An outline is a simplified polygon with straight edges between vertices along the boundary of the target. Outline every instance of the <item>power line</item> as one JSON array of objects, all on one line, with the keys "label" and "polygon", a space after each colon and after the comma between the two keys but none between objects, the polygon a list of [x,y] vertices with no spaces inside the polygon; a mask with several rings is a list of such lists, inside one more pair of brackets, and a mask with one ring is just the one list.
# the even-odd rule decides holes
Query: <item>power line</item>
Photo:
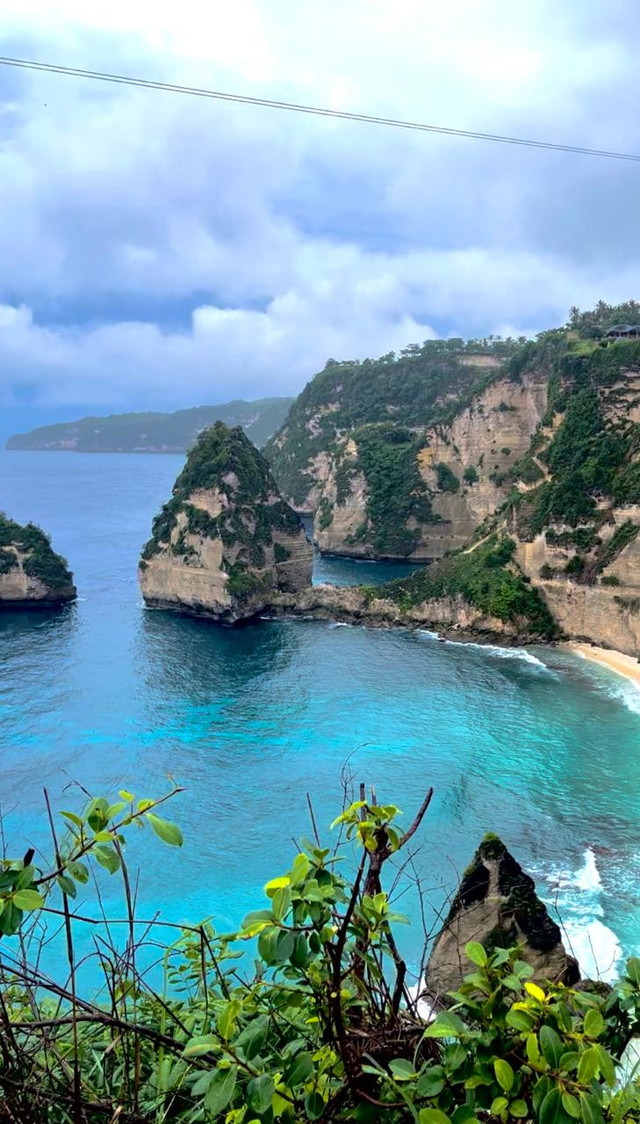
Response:
[{"label": "power line", "polygon": [[640,162],[640,155],[495,134],[345,111],[207,89],[145,79],[9,57],[0,57],[0,65],[59,75],[63,75],[153,90],[289,111],[298,113],[370,124],[492,142],[634,162]]}]

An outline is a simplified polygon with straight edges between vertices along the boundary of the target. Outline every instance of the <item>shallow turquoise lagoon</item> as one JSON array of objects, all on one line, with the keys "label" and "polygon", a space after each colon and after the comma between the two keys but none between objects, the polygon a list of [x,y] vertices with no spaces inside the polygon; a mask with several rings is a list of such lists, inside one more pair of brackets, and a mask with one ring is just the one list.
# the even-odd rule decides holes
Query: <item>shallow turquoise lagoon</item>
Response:
[{"label": "shallow turquoise lagoon", "polygon": [[[145,834],[132,842],[130,858],[141,860],[140,913],[187,921],[213,914],[224,930],[261,902],[262,884],[285,868],[294,852],[292,838],[308,831],[306,792],[311,794],[320,826],[326,830],[342,798],[341,772],[375,785],[380,799],[399,804],[411,818],[429,785],[435,786],[434,800],[417,843],[414,865],[429,895],[428,928],[485,830],[499,831],[558,912],[582,962],[607,974],[616,958],[640,947],[640,693],[623,679],[554,648],[511,650],[442,643],[427,633],[385,632],[306,621],[259,622],[233,631],[141,608],[135,565],[153,514],[170,491],[181,457],[0,453],[0,507],[21,521],[31,518],[45,526],[76,572],[79,604],[57,615],[0,614],[0,797],[11,848],[18,853],[26,837],[39,841],[43,785],[59,806],[71,807],[82,799],[75,781],[94,792],[123,785],[141,795],[159,795],[174,777],[185,789],[170,814],[182,825],[186,845],[179,851],[152,844]],[[393,567],[320,560],[316,576],[341,582],[382,579],[397,572]],[[423,939],[413,892],[408,891],[402,906],[414,919],[402,936],[407,955],[416,964]]]}]

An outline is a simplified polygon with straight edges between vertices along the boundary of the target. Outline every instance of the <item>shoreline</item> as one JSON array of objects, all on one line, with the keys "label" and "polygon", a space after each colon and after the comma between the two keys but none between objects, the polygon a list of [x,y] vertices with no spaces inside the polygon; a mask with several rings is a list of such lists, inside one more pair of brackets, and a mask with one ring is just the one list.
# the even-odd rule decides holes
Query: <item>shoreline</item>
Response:
[{"label": "shoreline", "polygon": [[640,690],[640,663],[635,658],[612,649],[607,649],[584,642],[569,641],[563,644],[564,649],[617,673],[631,682]]}]

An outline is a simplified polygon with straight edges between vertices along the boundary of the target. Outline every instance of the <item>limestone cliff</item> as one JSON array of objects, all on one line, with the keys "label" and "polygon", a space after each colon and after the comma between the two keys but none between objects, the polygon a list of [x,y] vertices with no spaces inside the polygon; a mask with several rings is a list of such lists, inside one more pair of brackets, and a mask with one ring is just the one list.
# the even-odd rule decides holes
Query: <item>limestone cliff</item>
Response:
[{"label": "limestone cliff", "polygon": [[31,523],[23,526],[9,519],[0,512],[0,609],[42,609],[55,608],[74,600],[77,594],[72,575],[64,559],[53,551],[49,538],[40,528]]},{"label": "limestone cliff", "polygon": [[534,433],[528,451],[501,480],[512,487],[507,500],[485,524],[491,528],[501,527],[516,539],[515,560],[544,598],[563,633],[574,639],[587,640],[636,656],[640,655],[640,351],[639,343],[575,344],[556,338],[531,348],[529,362],[540,366],[540,352],[546,350],[550,395],[548,412]]},{"label": "limestone cliff", "polygon": [[563,947],[560,929],[536,894],[533,881],[523,870],[497,836],[487,835],[483,841],[464,875],[443,927],[435,941],[426,972],[426,991],[433,996],[444,996],[458,987],[466,974],[475,970],[464,949],[468,942],[478,942],[491,952],[495,947],[509,948],[520,945],[522,958],[534,969],[534,980],[561,982],[571,986],[580,979],[578,964]]},{"label": "limestone cliff", "polygon": [[201,434],[174,486],[172,497],[154,520],[151,538],[144,548],[139,567],[139,579],[144,600],[148,606],[172,609],[230,624],[262,613],[275,593],[303,591],[311,582],[312,552],[297,514],[282,500],[266,462],[239,427],[230,429],[220,422]]},{"label": "limestone cliff", "polygon": [[398,429],[368,426],[350,433],[329,456],[317,457],[310,469],[316,476],[318,501],[315,522],[315,542],[322,552],[362,557],[406,557],[416,560],[433,560],[465,545],[481,522],[503,502],[510,488],[499,481],[528,450],[531,438],[547,409],[547,378],[540,372],[528,372],[519,382],[502,376],[476,395],[455,416],[451,423],[406,432],[403,441]]}]

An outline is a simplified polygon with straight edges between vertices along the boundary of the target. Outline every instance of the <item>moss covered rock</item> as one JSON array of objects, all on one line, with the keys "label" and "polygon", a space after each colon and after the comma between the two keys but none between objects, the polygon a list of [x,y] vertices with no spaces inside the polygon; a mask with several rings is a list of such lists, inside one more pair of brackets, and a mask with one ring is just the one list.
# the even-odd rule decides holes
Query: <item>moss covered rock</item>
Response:
[{"label": "moss covered rock", "polygon": [[509,948],[520,945],[522,958],[534,969],[534,980],[552,980],[574,985],[580,978],[577,962],[565,951],[559,927],[551,918],[544,904],[537,896],[533,879],[525,873],[498,836],[490,834],[485,837],[464,874],[443,927],[436,939],[427,967],[426,988],[432,996],[442,996],[458,987],[464,975],[474,970],[465,953],[465,947],[469,941],[480,942],[488,952],[497,947]]},{"label": "moss covered rock", "polygon": [[138,571],[143,598],[150,607],[168,608],[230,624],[263,612],[277,592],[297,592],[311,585],[312,552],[297,514],[282,500],[266,462],[239,427],[230,428],[219,422],[201,434],[176,481],[171,498],[153,521],[152,534],[143,551]]},{"label": "moss covered rock", "polygon": [[49,538],[42,529],[32,523],[21,525],[0,513],[0,608],[21,609],[55,608],[74,600],[77,594],[72,575],[65,560],[53,550]]}]

